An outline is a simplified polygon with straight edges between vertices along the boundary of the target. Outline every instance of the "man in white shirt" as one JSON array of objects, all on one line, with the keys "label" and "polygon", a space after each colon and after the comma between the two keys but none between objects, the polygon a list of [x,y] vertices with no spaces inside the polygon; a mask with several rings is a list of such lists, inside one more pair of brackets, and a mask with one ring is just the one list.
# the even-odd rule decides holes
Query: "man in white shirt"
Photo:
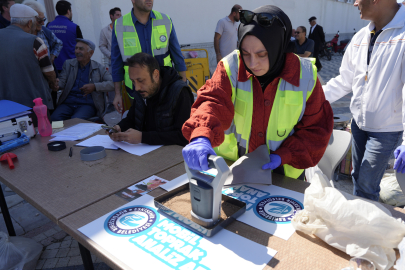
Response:
[{"label": "man in white shirt", "polygon": [[404,91],[405,73],[405,7],[394,0],[357,0],[354,4],[360,11],[361,19],[372,21],[369,25],[361,29],[353,38],[343,58],[339,76],[329,81],[323,88],[327,100],[332,103],[353,91],[353,95],[350,107],[353,118],[351,128],[353,136],[352,147],[353,168],[352,175],[354,186],[354,195],[378,201],[380,189],[380,183],[390,157],[395,149],[395,154],[398,158],[394,168],[404,171],[405,159],[405,146],[399,146],[403,140],[405,101]]},{"label": "man in white shirt", "polygon": [[[99,47],[101,51],[103,54],[103,64],[107,67],[108,67],[110,74],[111,72],[111,46],[112,34],[112,30],[115,20],[121,17],[122,16],[120,8],[116,7],[109,11],[110,17],[110,18],[112,22],[101,30],[100,34],[99,43]],[[114,100],[115,94],[114,92],[108,92],[108,95],[109,103],[112,104]]]},{"label": "man in white shirt", "polygon": [[219,62],[222,58],[226,56],[237,48],[238,34],[237,35],[239,23],[240,16],[239,18],[239,11],[243,8],[237,4],[231,8],[231,13],[227,16],[218,21],[217,26],[215,31],[214,42],[214,46],[216,54],[217,62]]}]

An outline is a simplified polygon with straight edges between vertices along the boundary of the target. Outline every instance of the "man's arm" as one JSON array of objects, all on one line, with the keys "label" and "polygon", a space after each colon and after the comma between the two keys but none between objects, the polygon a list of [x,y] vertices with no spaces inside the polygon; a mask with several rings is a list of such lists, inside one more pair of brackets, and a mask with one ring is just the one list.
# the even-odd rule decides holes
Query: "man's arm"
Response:
[{"label": "man's arm", "polygon": [[306,52],[303,54],[297,54],[298,56],[303,57],[309,57],[312,53],[308,51],[304,51]]},{"label": "man's arm", "polygon": [[142,142],[151,145],[177,145],[184,146],[188,144],[188,141],[184,137],[181,130],[184,123],[189,119],[190,115],[191,107],[193,103],[191,96],[191,91],[188,87],[184,87],[181,92],[178,99],[173,118],[175,119],[174,126],[175,130],[171,131],[163,132],[154,131],[142,132]]},{"label": "man's arm", "polygon": [[220,52],[219,41],[221,37],[221,34],[220,34],[216,32],[214,38],[214,47],[216,54],[217,64],[220,60],[221,62],[222,56]]},{"label": "man's arm", "polygon": [[76,34],[77,38],[83,38],[82,32],[79,26],[77,24],[76,30]]},{"label": "man's arm", "polygon": [[95,83],[94,83],[96,90],[96,91],[103,92],[113,91],[114,89],[114,83],[113,83],[111,74],[106,70],[108,69],[101,67],[103,66],[99,66],[99,70],[102,80],[101,78],[101,82]]},{"label": "man's arm", "polygon": [[324,28],[320,26],[318,30],[319,30],[319,34],[321,39],[322,44],[326,43],[325,42],[325,34],[323,29]]},{"label": "man's arm", "polygon": [[51,63],[50,59],[48,55],[48,50],[46,45],[41,38],[37,37],[34,41],[33,47],[33,51],[37,59],[42,72],[47,80],[50,88],[54,91],[57,91],[58,89],[56,78],[56,74],[55,74],[53,65]]},{"label": "man's arm", "polygon": [[197,98],[192,107],[190,117],[183,126],[182,131],[185,138],[189,141],[200,136],[208,138],[210,140],[212,147],[218,147],[224,140],[224,131],[228,129],[230,126],[234,117],[234,108],[231,97],[232,95],[232,88],[225,69],[223,63],[220,62],[211,80],[208,80],[205,85],[200,88],[197,94]]},{"label": "man's arm", "polygon": [[58,85],[61,90],[65,89],[66,84],[68,75],[67,70],[67,66],[68,66],[67,62],[69,61],[65,61],[63,65],[62,70],[58,77],[59,81]]},{"label": "man's arm", "polygon": [[135,128],[135,108],[136,102],[134,99],[134,102],[132,106],[130,108],[128,112],[127,117],[124,118],[117,124],[120,128],[122,133],[123,132],[124,132],[131,128]]},{"label": "man's arm", "polygon": [[320,82],[317,80],[316,85],[311,95],[306,104],[306,108],[302,119],[294,128],[294,134],[288,137],[274,153],[275,154],[281,156],[282,165],[287,164],[299,169],[304,169],[315,166],[319,161],[321,159],[328,144],[330,136],[333,130],[334,123],[333,118],[333,112],[329,103],[325,98]]},{"label": "man's arm", "polygon": [[58,57],[63,47],[63,42],[59,39],[57,38],[55,34],[51,31],[51,41],[50,41],[52,45],[52,51],[50,52],[51,56],[51,63],[53,64],[55,58]]},{"label": "man's arm", "polygon": [[304,54],[297,54],[301,57],[310,57],[314,50],[314,42],[312,40],[308,40],[306,41],[308,44]]},{"label": "man's arm", "polygon": [[327,84],[323,86],[325,97],[331,104],[351,92],[353,83],[355,68],[351,61],[353,47],[351,42],[348,47],[343,57],[342,63],[340,69],[340,75],[330,80],[329,80]]},{"label": "man's arm", "polygon": [[169,49],[172,60],[174,64],[174,68],[178,71],[184,82],[185,80],[186,82],[186,75],[185,71],[187,70],[185,63],[177,37],[173,22],[172,23],[172,29],[170,34],[169,43]]},{"label": "man's arm", "polygon": [[[104,29],[106,28],[103,28],[100,32],[99,42],[99,46],[100,50],[105,56],[106,57],[110,59],[111,57],[111,50],[108,50],[108,41],[106,35],[105,37]],[[108,27],[110,27],[109,25]]]}]

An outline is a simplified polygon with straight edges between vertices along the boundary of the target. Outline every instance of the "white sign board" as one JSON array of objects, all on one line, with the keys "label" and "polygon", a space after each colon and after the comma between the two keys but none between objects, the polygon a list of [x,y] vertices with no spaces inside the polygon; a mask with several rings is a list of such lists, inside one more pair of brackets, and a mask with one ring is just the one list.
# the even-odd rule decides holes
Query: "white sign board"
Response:
[{"label": "white sign board", "polygon": [[263,269],[277,252],[267,247],[256,243],[224,229],[219,232],[211,238],[206,238],[196,234],[160,214],[154,206],[152,197],[148,195],[143,196],[110,213],[103,216],[79,229],[84,234],[102,247],[113,256],[128,266],[134,269],[178,269],[182,270],[235,269]]},{"label": "white sign board", "polygon": [[244,202],[247,204],[246,213],[240,216],[237,220],[256,228],[286,240],[288,240],[295,231],[291,223],[291,220],[297,212],[303,209],[304,194],[293,191],[272,185],[268,186],[260,185],[253,185],[249,186],[243,185],[222,190],[224,194]]}]

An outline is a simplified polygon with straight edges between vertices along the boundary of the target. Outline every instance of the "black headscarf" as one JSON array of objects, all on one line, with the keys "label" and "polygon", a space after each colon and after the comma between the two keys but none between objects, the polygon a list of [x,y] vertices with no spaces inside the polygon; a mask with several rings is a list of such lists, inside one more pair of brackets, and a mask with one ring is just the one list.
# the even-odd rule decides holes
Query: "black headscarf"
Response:
[{"label": "black headscarf", "polygon": [[[266,5],[253,10],[254,13],[268,13],[276,15],[284,24],[286,29],[285,31],[283,25],[277,18],[270,27],[261,26],[257,20],[257,16],[255,16],[253,21],[249,24],[245,24],[241,23],[238,30],[239,46],[239,50],[241,50],[241,46],[244,38],[248,35],[253,35],[259,39],[262,42],[268,53],[270,67],[268,72],[262,76],[257,76],[263,89],[264,90],[270,82],[274,80],[281,72],[284,65],[286,52],[289,52],[289,44],[292,31],[292,26],[289,18],[280,8],[270,5]],[[242,55],[242,59],[245,66],[246,70],[253,74],[246,65]]]}]

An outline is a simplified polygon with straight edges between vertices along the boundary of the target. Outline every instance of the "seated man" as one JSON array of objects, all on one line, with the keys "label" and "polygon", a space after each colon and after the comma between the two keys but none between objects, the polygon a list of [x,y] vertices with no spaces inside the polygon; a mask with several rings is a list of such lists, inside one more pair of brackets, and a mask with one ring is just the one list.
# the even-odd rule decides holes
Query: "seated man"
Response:
[{"label": "seated man", "polygon": [[111,139],[115,141],[125,141],[133,144],[144,143],[151,145],[179,145],[184,146],[189,142],[183,137],[181,129],[185,121],[189,118],[191,109],[194,99],[191,90],[182,79],[175,69],[170,67],[159,67],[158,61],[151,55],[144,53],[138,53],[128,59],[129,71],[129,76],[135,87],[134,101],[126,117],[114,127],[119,133],[110,134]]},{"label": "seated man", "polygon": [[314,52],[314,48],[315,44],[313,40],[309,39],[306,38],[306,28],[303,26],[299,26],[295,32],[295,40],[296,52],[298,56],[303,57],[312,57]]},{"label": "seated man", "polygon": [[59,89],[63,90],[62,94],[57,102],[58,106],[51,116],[52,121],[66,120],[72,118],[80,118],[85,120],[97,115],[102,119],[105,106],[105,92],[114,91],[114,86],[111,75],[103,65],[91,59],[95,49],[95,44],[89,40],[83,39],[76,39],[77,43],[75,49],[76,58],[72,59],[66,60],[59,78]]}]

